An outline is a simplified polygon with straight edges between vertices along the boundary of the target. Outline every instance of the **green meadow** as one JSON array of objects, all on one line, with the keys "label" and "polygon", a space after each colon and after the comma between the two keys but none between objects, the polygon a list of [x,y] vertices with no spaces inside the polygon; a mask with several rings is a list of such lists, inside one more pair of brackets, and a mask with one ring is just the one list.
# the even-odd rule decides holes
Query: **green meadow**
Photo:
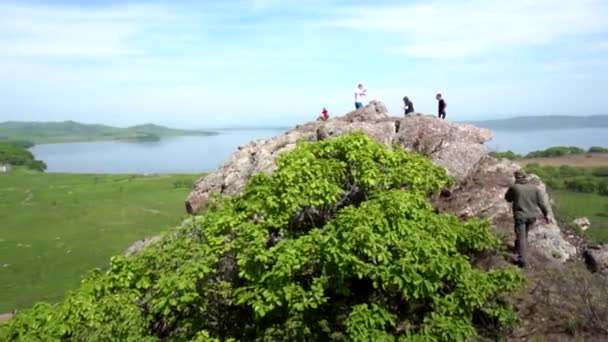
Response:
[{"label": "green meadow", "polygon": [[20,169],[7,173],[0,173],[0,313],[30,306],[38,301],[58,301],[64,297],[66,291],[77,287],[82,276],[94,267],[106,267],[110,256],[122,253],[135,241],[162,232],[179,223],[184,217],[184,200],[199,175],[115,175],[42,173]]},{"label": "green meadow", "polygon": [[555,204],[556,211],[558,215],[562,220],[570,222],[574,219],[580,217],[588,217],[591,223],[591,228],[584,234],[596,242],[608,242],[608,197],[590,193],[583,193],[564,190],[557,190],[552,193]]}]

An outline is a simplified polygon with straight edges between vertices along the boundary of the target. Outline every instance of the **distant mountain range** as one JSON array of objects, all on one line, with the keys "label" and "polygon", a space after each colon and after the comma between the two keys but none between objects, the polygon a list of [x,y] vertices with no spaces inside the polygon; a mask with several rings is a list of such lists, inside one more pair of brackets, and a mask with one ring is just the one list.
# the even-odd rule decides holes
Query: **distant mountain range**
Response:
[{"label": "distant mountain range", "polygon": [[595,115],[591,116],[526,116],[507,119],[476,121],[465,122],[478,126],[495,130],[537,130],[560,129],[587,128],[608,128],[608,115]]},{"label": "distant mountain range", "polygon": [[37,144],[44,143],[76,142],[85,141],[129,140],[132,141],[153,141],[158,140],[163,137],[174,136],[200,136],[213,135],[217,134],[216,132],[200,130],[187,130],[170,128],[153,124],[146,124],[123,128],[109,126],[98,124],[85,124],[72,121],[56,122],[30,122],[8,121],[0,124],[0,141],[26,141]]}]

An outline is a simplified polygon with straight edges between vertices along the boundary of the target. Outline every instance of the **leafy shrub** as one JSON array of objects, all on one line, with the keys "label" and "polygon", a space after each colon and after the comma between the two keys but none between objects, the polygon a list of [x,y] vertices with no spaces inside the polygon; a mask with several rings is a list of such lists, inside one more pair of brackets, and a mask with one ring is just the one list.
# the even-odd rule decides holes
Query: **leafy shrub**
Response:
[{"label": "leafy shrub", "polygon": [[502,159],[515,160],[520,159],[523,157],[522,156],[511,151],[506,151],[504,152],[491,152],[490,155],[495,158],[498,159]]},{"label": "leafy shrub", "polygon": [[581,176],[585,174],[585,170],[571,166],[567,165],[563,165],[561,166],[560,166],[557,172],[557,176],[562,177],[574,177]]},{"label": "leafy shrub", "polygon": [[593,146],[589,148],[588,152],[591,153],[608,153],[608,148],[597,146]]},{"label": "leafy shrub", "polygon": [[526,168],[527,172],[538,176],[545,182],[552,180],[557,180],[562,178],[559,172],[559,168],[551,166],[541,166],[537,164],[529,164]]},{"label": "leafy shrub", "polygon": [[568,147],[564,146],[555,146],[557,147],[552,147],[545,150],[531,152],[525,157],[530,158],[539,158],[552,157],[556,157],[573,154],[582,154],[586,152],[582,149],[577,147],[572,146]]},{"label": "leafy shrub", "polygon": [[549,179],[544,180],[545,185],[550,189],[555,190],[560,189],[564,189],[565,187],[564,180],[552,178],[547,178]]},{"label": "leafy shrub", "polygon": [[274,175],[259,174],[252,177],[241,195],[213,199],[208,211],[134,257],[113,257],[108,272],[93,271],[79,289],[58,306],[38,305],[0,327],[0,340],[30,339],[51,340],[110,340],[144,341],[153,339],[211,341],[215,340],[300,341],[328,340],[341,341],[462,341],[477,334],[474,317],[485,316],[504,328],[516,318],[503,296],[523,285],[523,277],[513,268],[484,271],[474,268],[470,261],[475,254],[495,250],[500,244],[486,221],[474,220],[463,222],[453,215],[437,213],[426,197],[452,184],[445,170],[421,156],[410,154],[398,148],[391,150],[362,134],[357,133],[315,143],[300,142],[296,149],[279,157]]},{"label": "leafy shrub", "polygon": [[0,164],[5,163],[15,166],[24,166],[31,169],[38,171],[44,171],[46,168],[46,164],[43,162],[35,159],[31,152],[22,147],[17,146],[9,143],[0,143]]},{"label": "leafy shrub", "polygon": [[603,180],[598,183],[598,192],[599,194],[604,196],[608,196],[608,180]]},{"label": "leafy shrub", "polygon": [[597,168],[593,169],[592,174],[593,176],[600,177],[608,177],[608,167],[599,167],[601,168]]},{"label": "leafy shrub", "polygon": [[597,187],[597,183],[592,179],[588,177],[580,177],[582,178],[577,178],[566,180],[564,183],[566,189],[573,191],[587,193],[592,193],[596,192]]}]

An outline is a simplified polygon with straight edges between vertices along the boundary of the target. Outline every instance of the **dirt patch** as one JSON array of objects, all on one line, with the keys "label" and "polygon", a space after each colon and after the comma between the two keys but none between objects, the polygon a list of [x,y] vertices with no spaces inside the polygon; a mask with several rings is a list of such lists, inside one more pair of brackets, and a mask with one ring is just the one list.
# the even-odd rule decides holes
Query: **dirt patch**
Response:
[{"label": "dirt patch", "polygon": [[515,161],[515,162],[523,167],[534,163],[549,166],[558,166],[567,165],[577,167],[608,167],[608,153],[590,153],[586,154],[581,154],[547,158],[528,158]]},{"label": "dirt patch", "polygon": [[12,318],[13,316],[13,314],[11,313],[3,313],[5,314],[0,314],[0,322],[6,321]]}]

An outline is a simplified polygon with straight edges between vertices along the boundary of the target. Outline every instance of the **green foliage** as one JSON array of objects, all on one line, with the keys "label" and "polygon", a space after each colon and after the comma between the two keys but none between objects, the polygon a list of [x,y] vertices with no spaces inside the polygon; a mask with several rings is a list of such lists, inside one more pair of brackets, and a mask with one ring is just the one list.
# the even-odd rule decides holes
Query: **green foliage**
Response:
[{"label": "green foliage", "polygon": [[517,160],[522,158],[524,157],[511,151],[506,151],[504,152],[492,152],[489,154],[493,157],[497,159],[502,159]]},{"label": "green foliage", "polygon": [[608,148],[604,147],[597,146],[593,146],[588,149],[589,154],[590,153],[608,153]]},{"label": "green foliage", "polygon": [[538,175],[545,183],[548,187],[555,190],[564,189],[571,191],[585,193],[592,193],[605,194],[606,188],[606,181],[601,179],[608,176],[608,168],[580,168],[564,165],[559,167],[549,166],[541,166],[537,164],[529,164],[526,168],[528,172]]},{"label": "green foliage", "polygon": [[599,182],[597,186],[598,188],[598,194],[602,195],[603,196],[608,196],[608,180],[603,180]]},{"label": "green foliage", "polygon": [[601,167],[597,168],[596,167],[593,171],[592,169],[592,175],[598,177],[608,177],[608,167]]},{"label": "green foliage", "polygon": [[10,143],[0,143],[0,164],[9,164],[13,166],[23,166],[30,169],[38,171],[44,171],[46,168],[46,164],[43,162],[35,159],[33,155],[26,149]]},{"label": "green foliage", "polygon": [[5,143],[11,144],[16,146],[19,147],[26,149],[27,149],[32,147],[36,145],[33,142],[25,140],[13,140],[1,141],[2,139],[1,140],[0,138],[0,142]]},{"label": "green foliage", "polygon": [[585,193],[591,193],[595,192],[598,187],[598,183],[592,179],[588,177],[580,177],[576,178],[570,179],[564,181],[564,187],[568,190]]},{"label": "green foliage", "polygon": [[556,157],[573,154],[582,154],[586,152],[582,149],[577,147],[571,146],[558,146],[554,147],[551,147],[545,150],[531,152],[526,155],[526,158],[537,158]]},{"label": "green foliage", "polygon": [[453,184],[445,170],[421,156],[410,154],[398,148],[391,150],[362,134],[353,134],[315,143],[300,142],[296,149],[279,157],[274,175],[259,174],[252,177],[241,195],[214,199],[207,212],[135,257],[113,257],[108,272],[93,272],[83,283],[82,288],[57,307],[26,311],[0,328],[0,339],[38,337],[42,339],[103,340],[111,335],[116,340],[179,340],[308,341],[463,341],[477,334],[474,317],[483,314],[502,325],[513,323],[513,312],[501,298],[522,285],[523,278],[515,268],[482,271],[471,266],[471,256],[499,248],[500,242],[491,232],[488,222],[479,220],[461,221],[454,216],[436,212],[426,197]]}]

